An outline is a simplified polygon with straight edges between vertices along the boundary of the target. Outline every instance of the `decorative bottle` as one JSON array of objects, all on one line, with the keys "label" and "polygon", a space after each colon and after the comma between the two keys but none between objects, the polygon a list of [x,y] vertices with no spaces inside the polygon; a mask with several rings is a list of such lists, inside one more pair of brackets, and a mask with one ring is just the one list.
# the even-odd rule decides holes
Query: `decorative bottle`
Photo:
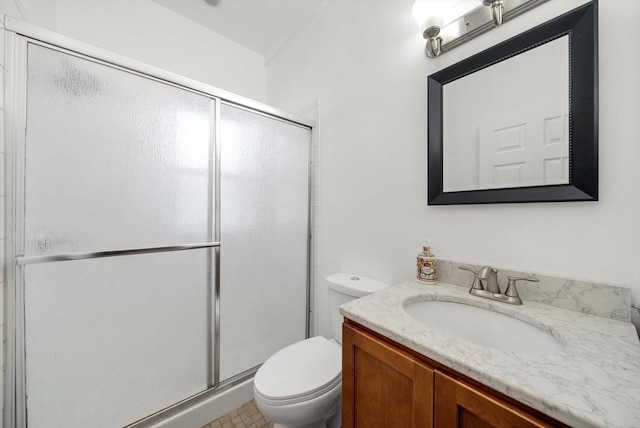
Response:
[{"label": "decorative bottle", "polygon": [[417,280],[422,283],[429,284],[433,284],[437,282],[437,259],[434,254],[431,253],[430,245],[430,241],[426,239],[423,251],[418,254],[417,259]]}]

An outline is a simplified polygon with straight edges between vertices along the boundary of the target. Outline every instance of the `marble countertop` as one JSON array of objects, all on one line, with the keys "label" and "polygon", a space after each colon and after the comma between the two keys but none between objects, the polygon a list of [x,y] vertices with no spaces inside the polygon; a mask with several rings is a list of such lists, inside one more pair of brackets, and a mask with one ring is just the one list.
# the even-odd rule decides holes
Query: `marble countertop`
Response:
[{"label": "marble countertop", "polygon": [[[426,285],[410,280],[340,306],[341,313],[346,317],[384,336],[513,398],[562,422],[575,427],[640,427],[640,345],[636,331],[631,323],[526,301],[520,307],[469,295],[466,287],[443,283]],[[551,333],[566,346],[563,351],[550,354],[533,355],[497,350],[454,339],[429,329],[409,316],[403,309],[404,304],[420,300],[443,300],[466,303],[504,313],[527,322]]]}]

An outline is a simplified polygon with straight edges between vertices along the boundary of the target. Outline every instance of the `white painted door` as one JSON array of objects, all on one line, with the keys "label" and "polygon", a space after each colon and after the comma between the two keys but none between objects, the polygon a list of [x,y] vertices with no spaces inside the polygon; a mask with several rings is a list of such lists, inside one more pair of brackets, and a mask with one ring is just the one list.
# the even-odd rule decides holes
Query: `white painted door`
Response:
[{"label": "white painted door", "polygon": [[568,160],[569,156],[568,137],[568,109],[560,105],[548,105],[546,106],[533,106],[525,110],[509,112],[498,115],[479,130],[479,188],[484,189],[563,184],[568,183]]}]

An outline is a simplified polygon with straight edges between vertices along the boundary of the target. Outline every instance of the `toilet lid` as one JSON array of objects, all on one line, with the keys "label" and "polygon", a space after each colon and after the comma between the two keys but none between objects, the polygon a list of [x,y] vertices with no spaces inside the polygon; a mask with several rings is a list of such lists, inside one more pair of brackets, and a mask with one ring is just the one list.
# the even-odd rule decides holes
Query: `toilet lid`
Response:
[{"label": "toilet lid", "polygon": [[254,379],[254,387],[260,394],[266,398],[277,400],[283,400],[313,394],[340,381],[341,373],[341,346],[336,342],[328,340],[322,336],[318,336],[295,343],[279,351],[267,360],[257,372]]}]

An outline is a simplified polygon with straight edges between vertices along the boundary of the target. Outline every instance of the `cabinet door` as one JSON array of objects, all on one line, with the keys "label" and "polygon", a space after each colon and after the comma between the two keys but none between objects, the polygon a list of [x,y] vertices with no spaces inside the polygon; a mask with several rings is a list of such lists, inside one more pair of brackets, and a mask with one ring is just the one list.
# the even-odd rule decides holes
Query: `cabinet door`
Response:
[{"label": "cabinet door", "polygon": [[515,427],[522,428],[529,428],[550,427],[557,426],[545,422],[487,393],[473,387],[463,382],[436,371],[435,376],[435,426],[446,428],[496,428],[500,427],[507,428]]},{"label": "cabinet door", "polygon": [[373,336],[345,324],[343,330],[343,428],[396,428],[429,428],[433,426],[433,381],[434,371],[409,354],[395,348]]}]

